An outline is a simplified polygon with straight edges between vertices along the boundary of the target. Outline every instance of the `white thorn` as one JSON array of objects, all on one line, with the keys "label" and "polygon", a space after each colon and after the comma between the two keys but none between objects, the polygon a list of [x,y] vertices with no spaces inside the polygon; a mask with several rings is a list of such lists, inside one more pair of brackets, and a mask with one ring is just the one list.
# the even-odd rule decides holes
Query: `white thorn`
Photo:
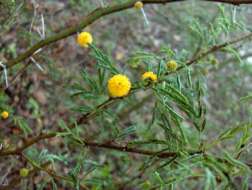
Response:
[{"label": "white thorn", "polygon": [[236,17],[237,7],[235,6],[234,5],[233,10],[232,19],[233,23],[236,23]]},{"label": "white thorn", "polygon": [[104,7],[105,5],[103,0],[96,0],[97,7],[98,6]]},{"label": "white thorn", "polygon": [[35,3],[36,2],[32,2],[34,9],[34,13],[31,23],[29,31],[31,34],[32,28],[33,30],[33,26],[37,13],[37,7]]},{"label": "white thorn", "polygon": [[8,82],[8,78],[7,69],[5,65],[1,62],[0,61],[0,66],[3,68],[5,81],[6,85],[7,89],[9,85]]},{"label": "white thorn", "polygon": [[32,57],[30,57],[31,61],[37,66],[37,68],[43,72],[44,72],[44,70],[38,62]]},{"label": "white thorn", "polygon": [[40,28],[36,28],[35,30],[36,30],[40,37],[40,38],[44,38],[42,36],[41,30],[40,32]]},{"label": "white thorn", "polygon": [[42,51],[42,48],[39,48],[39,49],[35,51],[33,55],[35,55]]},{"label": "white thorn", "polygon": [[149,25],[149,22],[147,17],[143,8],[141,8],[141,11],[143,15],[145,23],[147,24],[145,25]]},{"label": "white thorn", "polygon": [[41,35],[42,39],[45,39],[45,26],[43,14],[41,14],[41,18],[42,30],[42,37]]},{"label": "white thorn", "polygon": [[99,0],[102,8],[103,7],[105,6],[105,5],[103,0]]}]

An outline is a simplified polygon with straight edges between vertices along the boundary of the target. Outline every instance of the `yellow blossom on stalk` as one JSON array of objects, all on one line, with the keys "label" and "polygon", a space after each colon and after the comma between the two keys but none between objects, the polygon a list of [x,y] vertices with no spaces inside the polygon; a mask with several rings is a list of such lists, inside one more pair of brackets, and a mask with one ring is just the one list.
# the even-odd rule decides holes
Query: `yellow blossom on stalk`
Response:
[{"label": "yellow blossom on stalk", "polygon": [[88,47],[91,43],[92,45],[93,39],[92,35],[88,32],[80,32],[82,33],[78,34],[77,38],[77,42],[80,46],[84,47]]},{"label": "yellow blossom on stalk", "polygon": [[143,3],[141,1],[137,1],[134,5],[134,6],[136,9],[140,9],[143,8]]},{"label": "yellow blossom on stalk", "polygon": [[176,61],[175,60],[171,60],[167,62],[167,68],[172,71],[176,71],[178,66]]},{"label": "yellow blossom on stalk", "polygon": [[131,88],[131,83],[127,76],[120,74],[116,74],[118,75],[115,75],[111,78],[109,79],[108,84],[108,91],[111,97],[115,98],[118,97],[122,97],[128,95],[129,92]]},{"label": "yellow blossom on stalk", "polygon": [[9,115],[9,112],[5,111],[4,110],[1,114],[2,119],[8,119]]},{"label": "yellow blossom on stalk", "polygon": [[25,168],[21,168],[23,169],[20,169],[19,174],[21,177],[27,177],[29,174],[29,169]]},{"label": "yellow blossom on stalk", "polygon": [[157,75],[155,73],[151,72],[145,72],[142,76],[142,80],[150,79],[151,81],[156,82],[157,80]]}]

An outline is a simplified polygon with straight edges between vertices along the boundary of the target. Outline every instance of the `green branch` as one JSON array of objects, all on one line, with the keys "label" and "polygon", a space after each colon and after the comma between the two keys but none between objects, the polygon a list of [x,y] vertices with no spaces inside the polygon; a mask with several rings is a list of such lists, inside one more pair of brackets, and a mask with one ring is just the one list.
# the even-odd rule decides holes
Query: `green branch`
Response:
[{"label": "green branch", "polygon": [[[68,37],[75,34],[79,31],[80,31],[87,26],[104,16],[111,14],[131,8],[132,8],[137,0],[131,0],[125,3],[119,4],[118,4],[102,8],[99,8],[95,10],[83,18],[80,22],[80,23],[74,26],[64,29],[59,33],[51,36],[45,39],[40,41],[31,47],[26,51],[18,56],[14,59],[7,62],[6,65],[9,68],[25,60],[31,56],[38,50],[47,46],[53,43]],[[219,2],[233,4],[235,5],[246,4],[252,3],[250,0],[201,0],[204,1]],[[185,1],[187,0],[143,0],[141,1],[145,4],[164,4],[168,3]]]}]

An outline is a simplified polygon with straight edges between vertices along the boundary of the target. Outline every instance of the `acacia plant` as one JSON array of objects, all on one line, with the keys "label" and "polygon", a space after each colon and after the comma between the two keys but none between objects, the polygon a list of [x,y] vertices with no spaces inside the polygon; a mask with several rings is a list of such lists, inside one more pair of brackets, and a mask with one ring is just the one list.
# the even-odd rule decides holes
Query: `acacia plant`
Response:
[{"label": "acacia plant", "polygon": [[21,189],[90,189],[94,190],[109,189],[123,189],[127,190],[144,189],[251,189],[251,116],[251,84],[250,41],[252,37],[250,24],[251,18],[251,0],[198,0],[194,1],[172,0],[113,0],[87,1],[83,0],[55,1],[10,1],[0,1],[1,42],[0,57],[2,79],[1,83],[0,106],[1,115],[0,128],[0,190]]}]

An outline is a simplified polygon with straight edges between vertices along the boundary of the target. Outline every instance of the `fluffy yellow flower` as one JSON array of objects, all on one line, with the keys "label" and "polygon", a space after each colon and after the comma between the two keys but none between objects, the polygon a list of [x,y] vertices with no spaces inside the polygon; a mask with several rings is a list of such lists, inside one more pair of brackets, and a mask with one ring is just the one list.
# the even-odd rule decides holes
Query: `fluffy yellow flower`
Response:
[{"label": "fluffy yellow flower", "polygon": [[155,73],[151,72],[145,72],[142,76],[142,80],[150,79],[151,81],[156,82],[157,80],[157,75]]},{"label": "fluffy yellow flower", "polygon": [[92,44],[93,40],[93,39],[92,35],[88,32],[80,32],[82,33],[78,34],[77,38],[77,42],[80,46],[84,47],[88,47],[89,44]]},{"label": "fluffy yellow flower", "polygon": [[167,64],[167,68],[172,71],[176,71],[178,66],[176,61],[172,60],[170,61],[168,61]]},{"label": "fluffy yellow flower", "polygon": [[136,9],[140,9],[143,8],[143,3],[141,1],[137,1],[134,5],[134,6]]},{"label": "fluffy yellow flower", "polygon": [[6,111],[3,111],[1,114],[2,119],[8,119],[9,115],[10,114]]},{"label": "fluffy yellow flower", "polygon": [[29,169],[25,168],[21,168],[23,169],[20,169],[19,173],[21,177],[25,177],[29,175]]},{"label": "fluffy yellow flower", "polygon": [[114,98],[118,97],[122,97],[128,95],[129,92],[131,88],[131,83],[127,76],[120,74],[116,74],[118,75],[114,75],[113,77],[109,79],[108,84],[108,89],[110,96]]}]

